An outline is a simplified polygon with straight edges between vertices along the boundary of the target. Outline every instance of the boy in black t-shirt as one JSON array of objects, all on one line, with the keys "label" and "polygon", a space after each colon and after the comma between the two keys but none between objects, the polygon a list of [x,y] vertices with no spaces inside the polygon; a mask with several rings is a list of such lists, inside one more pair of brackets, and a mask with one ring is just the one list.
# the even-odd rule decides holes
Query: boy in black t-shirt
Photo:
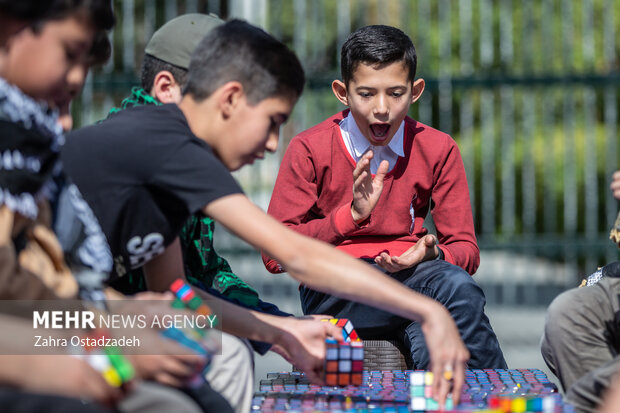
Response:
[{"label": "boy in black t-shirt", "polygon": [[[431,353],[432,369],[435,373],[434,394],[442,402],[452,387],[454,399],[460,395],[468,353],[449,314],[441,305],[410,290],[365,264],[327,245],[291,231],[267,215],[249,201],[229,172],[263,158],[265,151],[273,152],[277,149],[279,128],[287,119],[303,88],[304,76],[299,60],[285,46],[263,31],[246,23],[234,20],[218,27],[201,41],[191,60],[188,80],[180,105],[147,106],[126,110],[97,125],[82,129],[70,136],[62,154],[64,165],[98,218],[113,255],[115,276],[122,276],[128,268],[144,267],[148,288],[157,291],[166,290],[172,281],[183,274],[183,263],[177,235],[185,219],[199,209],[257,248],[276,258],[296,280],[315,289],[375,306],[421,323]],[[224,314],[223,326],[225,331],[274,344],[279,353],[305,372],[311,380],[318,382],[325,352],[324,339],[328,334],[338,334],[328,323],[267,315],[245,310],[228,303],[220,303]]]}]

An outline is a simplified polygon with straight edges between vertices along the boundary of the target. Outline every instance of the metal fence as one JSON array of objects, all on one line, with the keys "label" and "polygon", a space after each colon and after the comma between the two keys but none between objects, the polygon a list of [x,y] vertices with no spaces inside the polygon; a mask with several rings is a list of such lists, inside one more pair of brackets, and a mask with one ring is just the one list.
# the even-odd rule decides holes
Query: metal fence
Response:
[{"label": "metal fence", "polygon": [[[578,277],[619,256],[616,250],[606,238],[619,206],[609,193],[610,174],[618,168],[618,107],[620,80],[617,34],[620,29],[620,2],[612,0],[236,0],[211,1],[191,0],[116,0],[115,5],[118,23],[113,34],[113,59],[89,78],[82,97],[73,110],[82,125],[99,119],[128,92],[136,77],[144,45],[155,29],[174,16],[187,12],[214,12],[225,18],[240,17],[261,26],[294,48],[310,77],[304,94],[283,133],[281,151],[292,136],[342,108],[331,94],[330,82],[338,76],[340,46],[352,30],[368,24],[388,24],[402,28],[413,40],[419,56],[418,75],[426,79],[427,87],[421,100],[412,107],[411,116],[452,135],[460,146],[468,177],[476,227],[483,256],[479,280],[501,300],[517,301],[549,286],[563,288],[574,284]],[[279,165],[280,153],[236,173],[249,195],[265,209]],[[225,236],[220,247],[232,254],[247,253],[247,247]]]}]

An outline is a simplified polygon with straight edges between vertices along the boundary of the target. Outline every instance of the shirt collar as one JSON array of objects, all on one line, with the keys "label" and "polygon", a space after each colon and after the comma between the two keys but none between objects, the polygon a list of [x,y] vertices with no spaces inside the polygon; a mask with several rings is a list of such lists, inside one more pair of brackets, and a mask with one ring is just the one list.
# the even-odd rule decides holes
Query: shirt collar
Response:
[{"label": "shirt collar", "polygon": [[[353,150],[358,158],[362,156],[371,146],[370,142],[363,134],[349,111],[347,115],[340,124],[340,127],[349,134]],[[403,146],[404,136],[404,119],[396,132],[387,146],[396,154],[401,157],[404,157],[404,150]]]}]

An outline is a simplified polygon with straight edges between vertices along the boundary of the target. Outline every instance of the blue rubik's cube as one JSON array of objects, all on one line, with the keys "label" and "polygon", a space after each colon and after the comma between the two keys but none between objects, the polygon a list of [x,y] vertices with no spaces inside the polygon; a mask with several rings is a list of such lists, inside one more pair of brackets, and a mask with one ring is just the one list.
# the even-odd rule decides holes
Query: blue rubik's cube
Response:
[{"label": "blue rubik's cube", "polygon": [[333,339],[326,339],[326,346],[325,379],[327,386],[346,386],[351,384],[360,386],[362,384],[362,380],[364,353],[363,343],[355,331],[351,322],[347,319],[325,319],[324,321],[329,322],[337,326],[342,328],[344,342],[340,343]]}]

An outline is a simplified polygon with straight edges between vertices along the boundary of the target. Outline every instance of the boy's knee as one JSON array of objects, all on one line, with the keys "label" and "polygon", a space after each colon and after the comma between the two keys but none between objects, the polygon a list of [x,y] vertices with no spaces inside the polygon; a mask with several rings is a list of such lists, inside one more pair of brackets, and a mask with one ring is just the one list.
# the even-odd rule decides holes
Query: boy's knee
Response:
[{"label": "boy's knee", "polygon": [[485,300],[484,294],[480,286],[475,281],[470,274],[458,266],[446,262],[447,265],[443,271],[443,276],[441,282],[443,284],[450,289],[455,297],[462,297],[471,300],[479,299],[481,300]]},{"label": "boy's knee", "polygon": [[248,342],[230,334],[222,333],[222,350],[220,355],[216,355],[213,359],[209,370],[206,375],[206,378],[212,388],[223,396],[230,404],[233,408],[235,412],[242,412],[249,411],[251,407],[251,399],[253,394],[254,374],[254,365],[253,352]]},{"label": "boy's knee", "polygon": [[574,334],[577,327],[575,320],[579,318],[579,314],[584,308],[579,304],[580,300],[580,295],[583,291],[579,289],[572,289],[562,293],[555,298],[548,307],[545,319],[544,333],[542,339],[542,348],[557,345],[568,344],[567,339]]},{"label": "boy's knee", "polygon": [[566,318],[568,314],[576,311],[576,307],[575,303],[579,290],[570,290],[562,293],[556,297],[554,299],[548,307],[546,317],[546,324],[555,325],[560,321]]}]

